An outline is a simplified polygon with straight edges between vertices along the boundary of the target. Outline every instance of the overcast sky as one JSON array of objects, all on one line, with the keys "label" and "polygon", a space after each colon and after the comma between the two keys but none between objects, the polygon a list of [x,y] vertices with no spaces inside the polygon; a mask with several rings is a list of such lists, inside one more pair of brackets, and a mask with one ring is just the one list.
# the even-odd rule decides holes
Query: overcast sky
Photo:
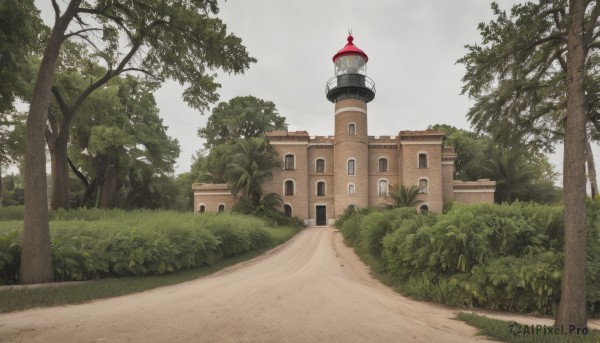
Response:
[{"label": "overcast sky", "polygon": [[[471,128],[465,116],[472,103],[466,95],[460,95],[464,70],[456,61],[466,53],[464,45],[481,42],[476,26],[483,21],[488,22],[493,18],[489,0],[378,0],[368,1],[346,0],[315,0],[293,1],[271,0],[229,0],[221,3],[219,17],[227,24],[228,30],[242,39],[250,54],[258,60],[244,75],[228,75],[218,71],[218,81],[222,86],[219,92],[223,102],[237,96],[252,95],[275,103],[280,114],[285,116],[290,130],[307,130],[310,135],[333,135],[333,104],[327,101],[324,92],[326,82],[333,74],[332,56],[346,44],[348,28],[352,29],[355,44],[369,56],[367,74],[376,83],[376,97],[368,106],[369,135],[395,135],[401,130],[413,130],[426,129],[429,124],[444,123],[467,129]],[[196,150],[203,148],[203,141],[197,137],[197,129],[205,125],[211,112],[202,114],[188,107],[181,99],[182,87],[173,82],[167,82],[156,94],[161,117],[169,128],[168,133],[180,141],[181,153],[176,169],[176,173],[189,171],[192,156]],[[50,0],[35,0],[46,21],[52,18]],[[558,171],[562,171],[562,157],[557,153],[550,158]],[[519,1],[497,0],[501,8],[509,10],[511,6]]]}]

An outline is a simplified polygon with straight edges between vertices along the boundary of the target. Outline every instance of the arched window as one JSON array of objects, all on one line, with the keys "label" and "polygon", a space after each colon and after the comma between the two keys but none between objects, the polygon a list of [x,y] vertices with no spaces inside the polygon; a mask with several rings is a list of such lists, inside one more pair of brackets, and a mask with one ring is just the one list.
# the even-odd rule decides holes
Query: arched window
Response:
[{"label": "arched window", "polygon": [[218,207],[218,212],[220,213],[224,212],[225,208],[225,205],[224,204],[220,204]]},{"label": "arched window", "polygon": [[379,180],[378,185],[378,194],[381,196],[387,196],[388,194],[388,181],[386,180]]},{"label": "arched window", "polygon": [[293,170],[294,168],[294,156],[290,154],[289,154],[285,156],[284,161],[284,169],[287,170]]},{"label": "arched window", "polygon": [[317,159],[316,162],[316,172],[321,172],[321,173],[325,171],[325,160],[323,159]]},{"label": "arched window", "polygon": [[420,153],[418,156],[418,168],[428,168],[428,158],[426,153]]},{"label": "arched window", "polygon": [[348,134],[351,135],[356,135],[356,125],[353,123],[352,123],[348,125]]},{"label": "arched window", "polygon": [[379,172],[387,172],[388,170],[388,162],[387,158],[380,158],[379,161]]},{"label": "arched window", "polygon": [[355,175],[355,160],[351,159],[352,160],[348,160],[348,167],[347,172],[348,170],[348,175]]},{"label": "arched window", "polygon": [[201,214],[205,213],[206,209],[206,206],[203,204],[202,203],[199,207],[199,211]]},{"label": "arched window", "polygon": [[321,181],[317,182],[317,196],[325,196],[325,182]]},{"label": "arched window", "polygon": [[284,184],[284,195],[285,195],[289,196],[294,195],[294,181],[290,180],[286,180]]},{"label": "arched window", "polygon": [[425,204],[423,205],[419,208],[420,213],[424,214],[428,212],[429,210],[429,209],[428,205]]},{"label": "arched window", "polygon": [[419,193],[423,194],[427,194],[428,192],[428,180],[426,179],[419,179]]},{"label": "arched window", "polygon": [[355,193],[355,185],[351,183],[351,184],[348,185],[348,194],[350,195],[354,195]]},{"label": "arched window", "polygon": [[283,207],[284,211],[284,215],[287,217],[292,217],[292,209],[290,205],[289,204],[285,204]]}]

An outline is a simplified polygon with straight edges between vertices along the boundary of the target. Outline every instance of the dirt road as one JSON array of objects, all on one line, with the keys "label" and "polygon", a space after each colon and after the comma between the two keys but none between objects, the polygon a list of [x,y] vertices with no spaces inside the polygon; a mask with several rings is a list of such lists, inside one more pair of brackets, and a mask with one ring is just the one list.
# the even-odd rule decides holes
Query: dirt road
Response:
[{"label": "dirt road", "polygon": [[465,342],[486,340],[473,336],[476,330],[455,319],[455,310],[410,300],[397,294],[370,277],[367,269],[351,250],[343,244],[341,234],[333,229],[313,228],[305,230],[285,245],[256,259],[201,279],[131,295],[77,305],[39,309],[0,315],[0,341],[17,342],[315,342]]}]

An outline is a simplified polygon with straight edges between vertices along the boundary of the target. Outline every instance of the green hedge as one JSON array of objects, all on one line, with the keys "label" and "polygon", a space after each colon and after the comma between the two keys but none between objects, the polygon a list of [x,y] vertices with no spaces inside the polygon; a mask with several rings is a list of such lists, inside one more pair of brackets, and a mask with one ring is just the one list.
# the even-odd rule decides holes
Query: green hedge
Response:
[{"label": "green hedge", "polygon": [[[211,214],[199,215],[162,211],[135,211],[75,210],[54,212],[50,223],[51,233],[53,266],[56,281],[87,280],[112,276],[151,275],[163,274],[205,265],[210,265],[225,257],[237,256],[246,252],[271,246],[271,237],[265,228],[265,223],[258,219],[246,216],[231,214]],[[20,261],[22,221],[0,221],[0,284],[12,284],[18,282],[18,274]]]},{"label": "green hedge", "polygon": [[[406,294],[418,299],[435,301],[456,306],[477,307],[526,313],[555,314],[560,296],[564,223],[562,206],[515,202],[510,205],[456,205],[446,214],[415,214],[414,210],[368,211],[344,214],[336,224],[349,244],[353,245],[357,253],[389,282]],[[591,316],[600,313],[600,198],[588,203],[588,309]]]}]

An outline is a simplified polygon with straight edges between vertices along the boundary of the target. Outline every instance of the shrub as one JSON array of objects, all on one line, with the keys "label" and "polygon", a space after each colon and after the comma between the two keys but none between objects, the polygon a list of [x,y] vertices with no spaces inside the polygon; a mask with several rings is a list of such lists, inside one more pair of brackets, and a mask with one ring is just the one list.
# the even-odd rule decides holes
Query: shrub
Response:
[{"label": "shrub", "polygon": [[350,217],[346,218],[340,228],[341,231],[346,241],[351,245],[355,245],[359,242],[360,238],[361,228],[361,221],[364,216],[357,214]]},{"label": "shrub", "polygon": [[20,205],[21,206],[12,206],[0,207],[0,221],[21,220],[23,220],[24,216],[24,206]]},{"label": "shrub", "polygon": [[[235,256],[246,252],[271,246],[271,238],[262,220],[246,216],[230,214],[212,214],[198,215],[164,211],[136,211],[128,212],[117,210],[75,210],[55,212],[54,220],[50,222],[53,264],[56,281],[87,280],[111,276],[152,275],[168,273],[214,263],[224,257]],[[0,222],[0,284],[12,284],[17,282],[21,242],[22,222]]]},{"label": "shrub", "polygon": [[[560,295],[564,223],[562,206],[515,202],[509,205],[474,205],[454,204],[448,213],[439,215],[415,215],[413,211],[403,212],[399,209],[378,211],[363,215],[344,213],[340,227],[347,242],[355,246],[356,252],[377,272],[382,271],[382,278],[408,295],[424,300],[432,300],[456,306],[475,306],[517,312],[533,312],[546,315],[555,313]],[[593,315],[600,314],[600,197],[588,203],[588,283],[587,296],[589,313]]]},{"label": "shrub", "polygon": [[14,230],[2,235],[0,232],[0,285],[5,284],[14,284],[17,280],[16,276],[19,274],[21,251],[21,243],[22,241],[20,231]]}]

